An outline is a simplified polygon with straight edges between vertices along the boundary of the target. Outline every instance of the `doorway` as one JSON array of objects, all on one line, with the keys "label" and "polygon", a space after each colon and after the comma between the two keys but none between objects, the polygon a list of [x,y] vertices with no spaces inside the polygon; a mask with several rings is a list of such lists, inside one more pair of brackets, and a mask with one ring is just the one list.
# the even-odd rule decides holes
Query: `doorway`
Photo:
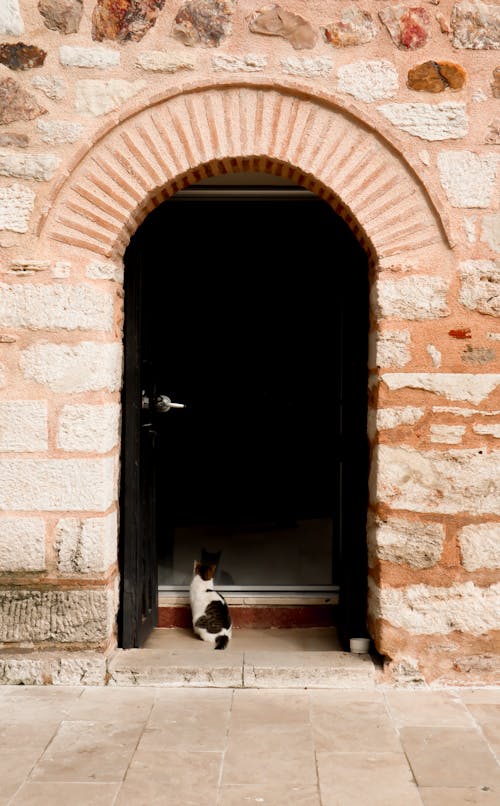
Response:
[{"label": "doorway", "polygon": [[[366,608],[367,397],[368,259],[344,221],[313,193],[266,174],[245,174],[208,180],[181,191],[150,214],[130,243],[125,260],[125,361],[121,553],[122,579],[121,646],[140,646],[155,622],[158,591],[183,591],[189,584],[193,562],[204,549],[218,558],[218,587],[232,594],[289,592],[299,596],[340,591],[340,634],[363,634]],[[185,407],[169,408],[169,400]]]}]

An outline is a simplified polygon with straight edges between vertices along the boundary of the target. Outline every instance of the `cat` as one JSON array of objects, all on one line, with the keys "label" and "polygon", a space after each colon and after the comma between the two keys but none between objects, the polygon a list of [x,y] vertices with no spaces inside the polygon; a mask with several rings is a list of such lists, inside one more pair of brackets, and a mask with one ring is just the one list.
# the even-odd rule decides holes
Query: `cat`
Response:
[{"label": "cat", "polygon": [[232,576],[222,568],[220,562],[222,553],[222,549],[215,552],[210,552],[204,546],[201,550],[201,563],[204,565],[209,565],[214,564],[216,567],[216,571],[214,576],[214,580],[217,585],[225,587],[226,586],[235,584]]},{"label": "cat", "polygon": [[214,589],[213,582],[216,566],[215,564],[205,564],[195,560],[193,571],[193,576],[190,587],[190,599],[193,627],[194,631],[201,639],[215,644],[215,649],[225,649],[232,634],[232,622],[227,604],[223,596]]}]

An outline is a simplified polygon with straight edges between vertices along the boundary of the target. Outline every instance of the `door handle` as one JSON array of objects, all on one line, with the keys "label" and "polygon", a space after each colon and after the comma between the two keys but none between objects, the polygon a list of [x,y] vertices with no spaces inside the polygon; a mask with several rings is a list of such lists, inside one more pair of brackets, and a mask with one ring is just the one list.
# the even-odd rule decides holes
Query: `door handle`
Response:
[{"label": "door handle", "polygon": [[171,408],[175,408],[180,409],[185,408],[185,404],[172,402],[168,396],[164,395],[158,395],[155,400],[154,406],[157,413],[164,413],[168,412]]}]

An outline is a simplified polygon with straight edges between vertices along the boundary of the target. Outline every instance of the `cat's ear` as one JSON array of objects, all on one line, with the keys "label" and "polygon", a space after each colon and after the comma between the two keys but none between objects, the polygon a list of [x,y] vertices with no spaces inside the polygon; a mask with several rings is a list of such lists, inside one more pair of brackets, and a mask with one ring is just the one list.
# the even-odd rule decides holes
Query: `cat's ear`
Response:
[{"label": "cat's ear", "polygon": [[194,562],[193,569],[193,573],[196,575],[198,572],[201,566],[201,564],[199,561],[195,560]]},{"label": "cat's ear", "polygon": [[209,574],[208,579],[213,579],[217,567],[216,564],[210,564],[209,567]]}]

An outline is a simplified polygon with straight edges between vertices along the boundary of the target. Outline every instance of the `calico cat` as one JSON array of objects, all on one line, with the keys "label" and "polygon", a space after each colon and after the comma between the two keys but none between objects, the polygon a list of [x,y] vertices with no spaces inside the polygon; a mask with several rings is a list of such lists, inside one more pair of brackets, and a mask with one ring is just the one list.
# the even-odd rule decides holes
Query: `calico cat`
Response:
[{"label": "calico cat", "polygon": [[193,577],[190,587],[190,598],[193,626],[194,632],[204,640],[215,644],[215,649],[225,649],[232,634],[232,625],[228,607],[223,596],[213,589],[213,579],[216,568],[215,564],[204,564],[195,560],[193,572]]}]

